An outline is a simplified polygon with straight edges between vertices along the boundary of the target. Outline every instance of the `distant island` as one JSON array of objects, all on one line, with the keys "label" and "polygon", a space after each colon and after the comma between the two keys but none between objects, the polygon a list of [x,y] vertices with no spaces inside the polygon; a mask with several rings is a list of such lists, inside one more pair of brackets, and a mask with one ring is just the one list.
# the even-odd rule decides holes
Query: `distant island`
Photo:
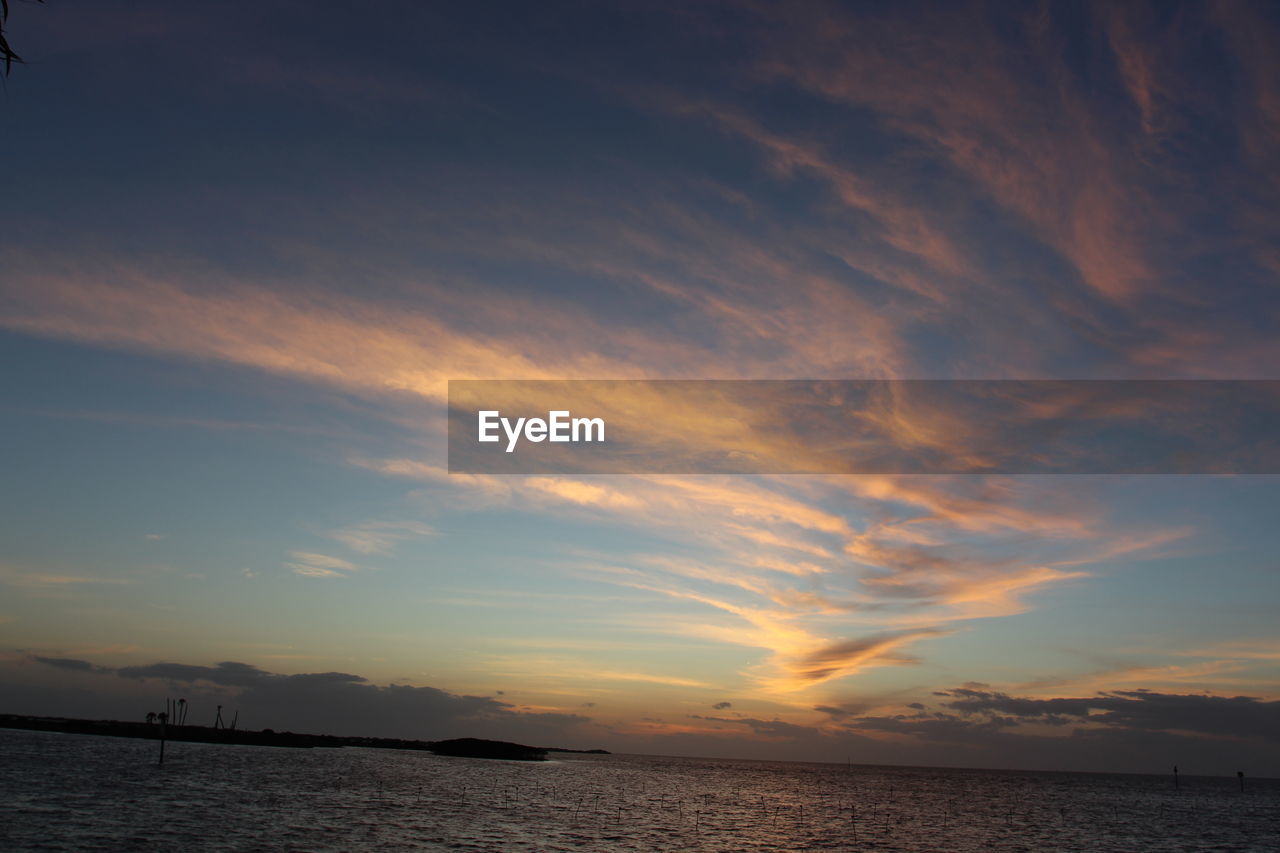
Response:
[{"label": "distant island", "polygon": [[331,748],[354,747],[426,751],[445,756],[530,761],[544,761],[549,753],[610,754],[604,749],[581,750],[553,747],[537,747],[501,741],[467,738],[430,741],[390,738],[305,734],[264,729],[260,731],[148,722],[137,722],[0,714],[0,728],[5,728],[187,742],[266,746],[292,748]]},{"label": "distant island", "polygon": [[479,758],[488,758],[529,761],[546,761],[547,750],[508,742],[468,738],[456,739],[434,742],[430,746],[430,751],[438,755]]}]

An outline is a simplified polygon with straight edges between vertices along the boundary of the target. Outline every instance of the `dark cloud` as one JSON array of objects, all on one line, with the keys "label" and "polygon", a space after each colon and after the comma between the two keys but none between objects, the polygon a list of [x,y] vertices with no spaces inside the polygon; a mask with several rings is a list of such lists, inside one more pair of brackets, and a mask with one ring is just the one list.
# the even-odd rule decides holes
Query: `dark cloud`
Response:
[{"label": "dark cloud", "polygon": [[31,660],[54,667],[69,670],[83,672],[107,672],[111,671],[96,666],[88,661],[70,658],[56,658],[32,656]]},{"label": "dark cloud", "polygon": [[[1101,767],[1128,772],[1153,772],[1173,763],[1198,767],[1195,772],[1230,773],[1246,766],[1265,776],[1280,765],[1280,702],[1242,696],[1234,697],[1159,693],[1143,690],[1111,691],[1092,697],[1026,698],[993,691],[982,683],[934,693],[947,699],[938,711],[913,702],[910,714],[865,716],[837,715],[841,727],[860,735],[893,735],[908,754],[946,756],[947,763],[976,765],[992,756],[1017,756],[1016,766],[1083,770]],[[1070,731],[1050,733],[1070,726]]]},{"label": "dark cloud", "polygon": [[324,673],[311,673],[285,676],[290,679],[301,682],[303,681],[314,684],[359,683],[363,683],[367,681],[364,677],[347,673],[335,672],[326,672]]},{"label": "dark cloud", "polygon": [[178,689],[191,701],[193,722],[203,722],[218,704],[239,713],[242,726],[304,732],[424,738],[472,736],[531,741],[540,744],[561,745],[577,726],[590,722],[588,717],[572,714],[522,711],[518,706],[494,698],[460,695],[429,686],[375,685],[360,675],[338,672],[276,674],[247,663],[229,661],[210,666],[167,662],[111,669],[72,659],[31,657],[34,662],[73,673],[113,674],[127,682],[161,682],[160,694]]},{"label": "dark cloud", "polygon": [[1175,763],[1192,773],[1273,775],[1280,764],[1280,702],[1245,696],[1225,697],[1126,690],[1086,697],[1035,698],[1007,695],[977,682],[937,693],[941,702],[909,705],[899,714],[867,714],[865,705],[816,705],[826,722],[813,725],[758,718],[690,715],[712,726],[713,731],[639,734],[593,726],[589,718],[575,714],[530,712],[500,698],[462,695],[429,686],[375,685],[358,675],[330,672],[290,675],[273,673],[247,663],[225,662],[212,666],[164,663],[115,670],[72,658],[28,657],[27,673],[49,675],[39,683],[23,683],[14,669],[3,679],[6,711],[91,716],[109,713],[139,719],[178,691],[190,702],[192,722],[210,724],[218,704],[239,716],[241,727],[343,734],[433,738],[473,736],[585,748],[601,746],[619,751],[823,761],[837,755],[869,763],[1159,772]]},{"label": "dark cloud", "polygon": [[917,714],[858,718],[847,723],[848,727],[861,731],[877,731],[915,736],[928,741],[955,742],[973,742],[978,735],[1018,726],[1018,721],[1007,717],[990,717],[976,722],[953,715],[941,714]]},{"label": "dark cloud", "polygon": [[745,726],[757,735],[799,738],[812,736],[815,732],[814,727],[799,725],[779,720],[768,721],[751,718],[730,718],[694,715],[690,715],[692,719],[699,719],[707,721],[732,724]]},{"label": "dark cloud", "polygon": [[1108,692],[1089,698],[1058,698],[1042,699],[1020,698],[997,692],[961,688],[950,692],[955,699],[943,705],[967,715],[1006,715],[1021,720],[1063,725],[1070,721],[1149,731],[1178,731],[1240,737],[1255,737],[1280,743],[1280,702],[1244,696],[1227,697],[1189,694],[1167,694],[1141,690]]},{"label": "dark cloud", "polygon": [[852,713],[844,709],[832,706],[822,705],[814,706],[814,710],[827,714],[832,717],[839,719],[847,716]]},{"label": "dark cloud", "polygon": [[[854,761],[961,766],[995,766],[1072,770],[1107,769],[1124,772],[1158,772],[1176,763],[1200,773],[1232,774],[1239,768],[1254,775],[1271,775],[1280,764],[1280,703],[1251,697],[1219,697],[1189,694],[1164,694],[1141,690],[1113,691],[1093,697],[1039,699],[1009,696],[978,682],[935,694],[947,700],[934,709],[918,702],[907,705],[908,713],[869,716],[858,706],[819,705],[813,709],[828,716],[829,723],[810,726],[758,719],[694,716],[717,724],[739,726],[769,743],[788,743],[794,755],[821,761],[847,753]],[[675,738],[693,744],[693,738]]]},{"label": "dark cloud", "polygon": [[724,710],[729,709],[733,706],[730,702],[726,701],[722,701],[714,704],[712,708],[716,710]]},{"label": "dark cloud", "polygon": [[124,667],[114,671],[121,677],[139,679],[155,678],[169,681],[190,683],[205,681],[220,685],[243,687],[257,683],[264,679],[271,678],[272,674],[251,665],[237,662],[222,662],[213,667],[162,662],[143,666]]}]

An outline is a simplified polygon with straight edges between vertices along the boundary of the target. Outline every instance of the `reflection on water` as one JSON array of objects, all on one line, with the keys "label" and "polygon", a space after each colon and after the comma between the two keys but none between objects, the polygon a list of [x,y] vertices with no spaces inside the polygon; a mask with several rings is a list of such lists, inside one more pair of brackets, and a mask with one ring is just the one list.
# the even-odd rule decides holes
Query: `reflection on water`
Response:
[{"label": "reflection on water", "polygon": [[1280,781],[1252,780],[1242,795],[1234,779],[1184,778],[1178,791],[1163,777],[867,767],[632,756],[565,756],[547,764],[436,757],[426,753],[360,749],[307,750],[169,743],[164,766],[156,766],[157,745],[148,741],[0,729],[0,850],[302,850],[405,849],[499,851],[807,851],[811,850],[980,851],[1280,850]]}]

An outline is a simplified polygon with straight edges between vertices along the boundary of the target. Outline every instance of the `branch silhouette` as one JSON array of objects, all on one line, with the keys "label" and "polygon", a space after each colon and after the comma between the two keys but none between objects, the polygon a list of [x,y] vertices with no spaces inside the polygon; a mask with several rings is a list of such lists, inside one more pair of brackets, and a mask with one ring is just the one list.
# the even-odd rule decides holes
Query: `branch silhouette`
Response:
[{"label": "branch silhouette", "polygon": [[[21,64],[25,62],[20,55],[12,49],[6,38],[5,31],[9,14],[9,0],[0,0],[0,57],[3,61],[4,67],[4,76],[8,76],[14,63]],[[43,0],[35,0],[35,2],[43,2]]]}]

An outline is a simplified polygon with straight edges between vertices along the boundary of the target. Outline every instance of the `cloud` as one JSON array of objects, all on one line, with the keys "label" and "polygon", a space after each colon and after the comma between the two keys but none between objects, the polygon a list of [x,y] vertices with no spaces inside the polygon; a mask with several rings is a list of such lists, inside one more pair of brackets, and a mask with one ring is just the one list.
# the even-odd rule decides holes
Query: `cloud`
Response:
[{"label": "cloud", "polygon": [[258,683],[270,677],[269,673],[250,665],[237,662],[224,662],[212,667],[207,666],[172,663],[159,663],[142,666],[123,667],[113,671],[121,677],[138,679],[155,678],[178,682],[186,682],[207,681],[214,684],[243,687]]},{"label": "cloud", "polygon": [[1069,689],[1077,692],[1104,691],[1117,684],[1140,685],[1148,689],[1174,690],[1193,686],[1203,689],[1233,689],[1232,684],[1248,683],[1248,679],[1240,680],[1238,675],[1247,668],[1248,660],[1224,655],[1215,660],[1185,665],[1156,664],[1122,666],[1080,675],[1072,675],[1026,682],[1015,686],[1018,691],[1038,696],[1057,694]]},{"label": "cloud", "polygon": [[428,525],[421,522],[411,521],[368,521],[331,531],[327,535],[331,538],[362,554],[376,554],[387,555],[393,553],[395,546],[401,542],[414,538],[429,537],[435,535],[435,531]]},{"label": "cloud", "polygon": [[810,727],[779,720],[764,720],[746,717],[737,717],[731,718],[690,715],[691,719],[703,720],[714,723],[721,723],[739,725],[748,728],[756,735],[763,738],[778,740],[792,740],[798,738],[812,737],[814,730]]},{"label": "cloud", "polygon": [[56,574],[39,571],[24,570],[0,562],[0,583],[22,588],[37,589],[52,589],[74,587],[85,585],[121,585],[133,583],[133,579],[127,578],[96,577],[77,575]]},{"label": "cloud", "polygon": [[1158,693],[1145,690],[1120,690],[1084,698],[1065,697],[1041,699],[1020,698],[997,692],[960,688],[950,691],[951,700],[942,704],[965,715],[979,715],[994,719],[1004,716],[1014,719],[1011,725],[1040,720],[1061,726],[1071,722],[1133,730],[1192,733],[1233,738],[1256,738],[1280,744],[1280,701],[1267,701],[1256,697]]},{"label": "cloud", "polygon": [[1211,657],[1238,660],[1280,660],[1280,641],[1268,639],[1256,639],[1252,640],[1235,640],[1218,642],[1202,647],[1178,652],[1178,654],[1194,657]]},{"label": "cloud", "polygon": [[729,709],[733,706],[730,702],[725,701],[721,701],[714,704],[712,708],[716,710],[724,710]]},{"label": "cloud", "polygon": [[935,630],[920,630],[877,635],[838,642],[805,654],[790,664],[797,677],[808,682],[817,682],[829,680],[851,672],[855,672],[871,664],[896,664],[915,663],[916,659],[896,651],[901,647],[924,638],[937,636],[945,632]]},{"label": "cloud", "polygon": [[308,577],[327,578],[336,578],[345,577],[347,573],[359,570],[360,567],[346,560],[317,553],[296,551],[289,554],[292,559],[284,564],[296,574]]},{"label": "cloud", "polygon": [[[818,3],[792,8],[753,4],[726,13],[724,38],[744,60],[681,88],[697,96],[643,90],[633,80],[564,78],[566,97],[618,83],[607,99],[628,122],[659,121],[679,163],[651,166],[662,151],[600,150],[608,169],[495,168],[427,157],[389,163],[386,181],[362,168],[312,173],[315,196],[290,197],[278,186],[234,196],[236,210],[267,209],[270,219],[212,235],[215,242],[149,240],[147,253],[93,249],[55,233],[43,249],[32,216],[6,261],[0,325],[19,334],[258,371],[367,403],[407,433],[408,451],[352,442],[339,457],[390,477],[411,478],[433,513],[505,509],[644,534],[634,553],[565,553],[555,568],[673,603],[646,627],[751,649],[742,676],[774,694],[816,689],[930,652],[943,632],[1026,611],[1066,585],[1091,582],[1118,556],[1136,558],[1181,535],[1111,519],[1095,487],[979,478],[496,477],[449,475],[441,465],[440,411],[449,377],[813,378],[1062,375],[1109,378],[1128,375],[1253,376],[1280,362],[1262,300],[1277,272],[1274,145],[1280,120],[1273,22],[1248,4],[1214,4],[1162,17],[1138,7],[1017,7],[997,13],[962,3],[930,15]],[[344,73],[252,57],[227,73],[265,88],[398,108],[475,102],[463,84],[411,79],[354,58]],[[977,459],[971,424],[896,396],[867,412],[868,422],[910,447]],[[720,428],[671,400],[651,412],[694,449],[714,448],[773,423],[770,406],[744,407],[740,423]],[[368,521],[324,534],[359,555],[384,555],[433,529],[424,522]],[[39,590],[127,581],[0,567],[0,583]],[[219,667],[162,672],[229,689],[284,684],[258,672]],[[284,565],[301,576],[336,579],[363,568],[353,560],[296,550]],[[1178,71],[1190,50],[1220,51],[1231,90]],[[382,688],[336,677],[325,689],[389,702]],[[251,239],[273,247],[257,265],[247,250],[229,264],[222,246]],[[774,458],[798,458],[795,441],[767,440],[747,449]],[[680,684],[680,674],[596,669]],[[1079,33],[1102,34],[1101,50],[1082,50]],[[807,695],[802,705],[831,711],[827,696]],[[964,729],[964,721],[931,720],[937,731]],[[800,110],[775,110],[773,97],[791,97]],[[206,187],[180,186],[174,195],[188,201]]]},{"label": "cloud", "polygon": [[[92,695],[81,689],[62,697],[13,684],[15,706],[37,700],[45,703],[36,713],[80,713],[89,701],[141,717],[158,685],[187,697],[195,721],[212,720],[215,704],[240,714],[241,725],[252,728],[420,738],[483,736],[548,745],[592,746],[667,754],[736,755],[828,761],[835,755],[861,762],[1095,770],[1100,767],[1129,772],[1153,772],[1174,762],[1193,773],[1234,773],[1236,769],[1273,766],[1280,757],[1280,701],[1252,697],[1113,690],[1091,696],[1027,697],[1006,693],[978,683],[938,691],[933,703],[910,702],[899,711],[868,713],[865,705],[820,705],[812,709],[819,718],[689,715],[681,723],[652,718],[598,724],[574,711],[522,706],[500,699],[451,693],[437,688],[371,684],[359,675],[337,672],[278,674],[239,661],[207,665],[168,662],[114,669],[78,659],[30,657],[39,666],[72,679],[93,679]],[[110,699],[116,683],[145,688],[134,700]],[[590,707],[577,696],[572,708]]]},{"label": "cloud", "polygon": [[[568,737],[577,742],[577,728],[591,722],[577,713],[530,709],[488,697],[460,695],[429,686],[375,685],[360,675],[338,672],[278,674],[247,663],[228,661],[211,666],[170,662],[115,668],[97,666],[84,660],[32,657],[39,664],[82,675],[113,676],[127,682],[161,682],[189,698],[194,721],[220,704],[238,711],[242,726],[303,732],[436,739],[461,735],[525,740],[540,745],[560,745],[547,740]],[[100,681],[95,681],[98,690],[111,689]]]},{"label": "cloud", "polygon": [[1114,691],[1091,697],[1028,699],[974,686],[941,691],[941,710],[914,701],[900,713],[866,714],[835,706],[817,706],[824,719],[811,724],[753,718],[691,717],[721,727],[742,727],[759,737],[788,743],[793,751],[818,756],[846,754],[857,760],[934,762],[962,766],[987,766],[998,755],[999,766],[1068,769],[1108,767],[1129,772],[1156,772],[1175,762],[1198,773],[1234,773],[1239,767],[1268,768],[1280,757],[1280,703],[1252,697],[1156,693],[1138,690]]},{"label": "cloud", "polygon": [[644,684],[697,689],[709,689],[716,686],[706,681],[675,675],[605,667],[576,657],[554,656],[515,653],[489,656],[486,668],[489,677],[518,678],[522,677],[534,680],[544,691],[549,684],[560,683],[596,687],[601,682],[634,682]]},{"label": "cloud", "polygon": [[[1230,256],[1237,281],[1261,282],[1274,258],[1274,217],[1258,211],[1259,193],[1221,189],[1227,183],[1275,187],[1273,144],[1280,78],[1264,46],[1276,25],[1249,4],[1211,4],[1164,17],[1144,5],[1081,4],[1072,10],[1023,8],[992,16],[965,2],[918,20],[818,2],[799,11],[761,8],[756,76],[825,98],[837,116],[864,110],[905,149],[934,168],[928,196],[984,197],[1006,215],[1003,249],[1024,241],[1021,258],[1035,257],[1038,242],[1046,275],[1032,274],[1008,298],[1046,298],[1073,321],[1074,333],[1135,366],[1183,375],[1257,375],[1260,339],[1235,312],[1218,313],[1213,324],[1195,322],[1195,305],[1223,305],[1213,265]],[[1208,44],[1221,52],[1218,61],[1252,83],[1253,103],[1240,103],[1221,77],[1200,73]],[[743,129],[774,158],[786,158],[786,145]],[[1068,264],[1075,276],[1050,271],[1049,252]],[[989,252],[972,252],[980,267],[999,264]],[[1214,216],[1233,223],[1225,229],[1208,224]],[[946,230],[973,224],[971,214]],[[870,163],[875,175],[884,174],[883,163]],[[1111,50],[1099,53],[1095,37]],[[825,178],[838,188],[838,173]]]},{"label": "cloud", "polygon": [[73,658],[63,658],[32,656],[31,660],[50,666],[71,671],[88,673],[101,672],[110,672],[110,670],[101,668],[87,661]]},{"label": "cloud", "polygon": [[[879,46],[902,41],[901,19],[863,24],[855,11],[811,7],[779,22],[777,47],[755,53],[753,72],[823,96],[843,121],[848,104],[874,116],[858,133],[892,137],[938,172],[929,194],[893,161],[855,156],[840,123],[787,128],[732,89],[692,100],[651,93],[631,105],[709,127],[720,149],[727,137],[769,166],[746,186],[644,174],[619,206],[612,187],[562,182],[538,193],[536,175],[477,176],[445,214],[414,198],[419,185],[332,188],[352,206],[381,213],[338,230],[395,242],[404,230],[413,255],[379,252],[378,275],[404,286],[405,300],[317,286],[307,276],[367,278],[369,262],[291,233],[296,275],[275,280],[208,263],[59,251],[55,259],[31,250],[13,261],[3,316],[7,328],[53,338],[248,367],[377,402],[386,419],[413,426],[420,457],[349,455],[357,465],[438,485],[441,504],[480,511],[501,504],[560,518],[626,524],[705,549],[696,560],[663,562],[641,554],[624,562],[647,577],[627,583],[717,611],[670,627],[765,649],[767,664],[749,675],[780,688],[818,684],[811,671],[854,675],[877,658],[849,656],[850,666],[803,663],[848,638],[1026,612],[1037,595],[1090,575],[1064,555],[1009,555],[971,537],[1004,535],[1008,544],[1030,535],[1075,545],[1113,535],[1091,507],[1045,510],[1027,505],[1017,488],[983,479],[981,488],[900,477],[861,477],[806,486],[781,479],[728,483],[707,478],[653,477],[619,481],[548,476],[520,481],[449,475],[439,465],[438,407],[448,378],[925,376],[948,370],[1032,372],[1045,363],[1050,327],[1064,305],[1089,324],[1141,297],[1151,261],[1145,235],[1129,231],[1133,200],[1116,199],[1105,189],[1126,165],[1109,149],[1095,151],[1092,122],[1064,129],[1029,81],[1010,80],[998,65],[998,35],[985,31],[935,54],[933,41],[979,25],[965,14],[924,29],[897,61]],[[496,259],[553,279],[582,279],[618,295],[622,307],[578,299],[550,287],[533,299],[468,266],[434,267],[423,260],[422,239],[461,255]],[[894,398],[870,414],[876,426],[909,444],[964,456],[973,447],[955,421]],[[666,400],[653,418],[695,449],[714,448],[772,423],[770,406],[746,407],[735,433],[698,421],[689,406]],[[359,554],[388,554],[414,530],[372,522],[335,530],[329,535]],[[984,251],[992,221],[976,212],[992,199],[1018,221],[1008,226],[1014,278]],[[1154,59],[1132,62],[1131,90],[1161,109]],[[338,579],[356,566],[294,556],[285,566],[306,577]],[[1021,253],[1028,243],[1068,256],[1075,273],[1064,276],[1038,255]],[[752,444],[751,452],[784,459],[803,451],[796,441]],[[1053,164],[1063,151],[1099,180],[1083,183]],[[1118,349],[1177,344],[1169,331]],[[931,350],[951,339],[982,342],[955,353]],[[833,49],[807,56],[791,49],[807,40]],[[276,84],[309,86],[308,79],[280,77]],[[795,204],[803,221],[776,216]],[[537,216],[519,199],[539,198]],[[950,71],[973,66],[974,80]]]},{"label": "cloud", "polygon": [[[361,460],[362,465],[449,489],[450,500],[474,494],[477,507],[514,507],[529,512],[626,524],[699,549],[699,558],[681,558],[653,553],[584,555],[564,568],[584,577],[705,606],[707,615],[686,614],[646,624],[646,629],[767,650],[767,656],[742,674],[770,692],[801,691],[878,666],[906,663],[905,647],[946,631],[946,624],[1026,612],[1031,596],[1091,575],[1081,567],[1125,554],[1136,555],[1185,535],[1188,531],[1110,532],[1079,489],[1068,495],[1051,482],[1036,484],[991,478],[902,477],[810,478],[682,477],[650,475],[578,478],[466,476],[451,478],[438,468],[409,460]],[[861,639],[846,639],[860,627]]]}]

